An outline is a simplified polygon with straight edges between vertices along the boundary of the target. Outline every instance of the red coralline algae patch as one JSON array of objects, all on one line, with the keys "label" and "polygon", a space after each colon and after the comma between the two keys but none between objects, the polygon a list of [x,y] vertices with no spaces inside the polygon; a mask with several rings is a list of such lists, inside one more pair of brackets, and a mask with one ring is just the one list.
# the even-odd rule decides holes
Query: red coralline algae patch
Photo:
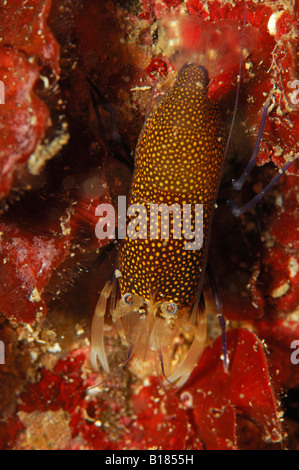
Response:
[{"label": "red coralline algae patch", "polygon": [[42,295],[44,288],[48,283],[51,277],[53,270],[57,268],[68,252],[69,246],[69,237],[62,234],[54,236],[54,234],[42,235],[38,232],[33,232],[29,227],[21,227],[10,221],[7,223],[0,222],[0,261],[2,266],[0,276],[1,281],[0,288],[0,310],[6,317],[24,322],[30,322],[34,321],[38,313],[45,315],[46,311],[46,305]]},{"label": "red coralline algae patch", "polygon": [[255,326],[259,336],[264,338],[267,345],[268,350],[271,355],[271,371],[273,371],[273,376],[275,376],[283,386],[284,390],[293,389],[291,388],[297,389],[299,378],[299,371],[298,364],[291,363],[291,355],[294,350],[291,346],[293,342],[298,340],[299,333],[298,314],[289,314],[283,318],[263,319],[256,322]]},{"label": "red coralline algae patch", "polygon": [[[106,244],[108,240],[97,240],[95,233],[95,227],[98,220],[95,216],[96,207],[102,203],[111,203],[107,187],[100,174],[94,172],[93,176],[84,178],[79,177],[77,183],[74,177],[65,177],[64,186],[72,185],[71,197],[67,198],[67,193],[61,193],[62,198],[59,203],[56,196],[52,195],[52,204],[46,204],[42,197],[33,201],[28,195],[26,209],[19,204],[14,206],[7,215],[3,215],[0,221],[0,260],[1,264],[0,279],[0,311],[8,318],[27,323],[47,314],[47,300],[44,296],[44,292],[52,279],[51,291],[60,291],[64,280],[64,287],[68,285],[79,258],[85,260],[91,255],[93,259],[97,259],[97,250]],[[53,281],[52,274],[56,276]]]},{"label": "red coralline algae patch", "polygon": [[28,57],[34,57],[34,61],[38,62],[43,65],[49,65],[58,76],[60,68],[59,63],[59,46],[47,24],[47,18],[49,14],[52,2],[51,0],[29,0],[21,6],[18,0],[12,0],[8,2],[3,2],[1,20],[1,32],[6,32],[2,40],[3,47],[12,47],[24,53]]},{"label": "red coralline algae patch", "polygon": [[[88,155],[88,150],[74,144],[75,152],[70,152],[72,167],[67,162],[39,176],[45,161],[54,156],[69,139],[56,118],[66,106],[61,98],[57,98],[57,81],[60,73],[59,56],[59,46],[46,22],[51,6],[51,1],[27,2],[19,7],[13,1],[2,5],[2,21],[0,26],[2,37],[0,52],[0,73],[5,89],[5,102],[0,107],[2,129],[0,141],[0,205],[4,213],[0,217],[0,256],[1,262],[0,281],[0,311],[8,318],[24,322],[33,322],[36,318],[46,314],[48,301],[71,284],[89,255],[96,259],[98,249],[106,244],[105,240],[99,242],[95,236],[95,208],[102,202],[111,202],[108,187],[104,176],[95,168],[96,164],[93,158],[86,164],[82,155]],[[53,140],[47,138],[47,145],[42,142],[51,123],[50,112],[47,106],[36,94],[36,88],[40,89],[44,98],[58,106],[53,115]],[[21,198],[19,191],[28,191],[27,195]],[[44,295],[45,289],[49,291],[46,299]],[[100,155],[105,153],[103,149],[98,150]]]},{"label": "red coralline algae patch", "polygon": [[151,24],[154,20],[154,2],[153,2],[150,0],[141,0],[140,2],[142,11],[138,14],[138,18],[141,20],[146,20],[150,22]]},{"label": "red coralline algae patch", "polygon": [[[264,164],[271,159],[280,169],[287,159],[294,158],[296,153],[296,134],[293,130],[299,127],[299,106],[292,102],[292,82],[297,79],[296,66],[296,53],[298,33],[297,14],[290,5],[287,11],[273,9],[273,4],[258,5],[252,2],[247,2],[245,47],[247,38],[250,53],[245,63],[246,70],[243,75],[247,97],[246,123],[250,133],[256,138],[256,130],[257,126],[256,117],[262,108],[265,101],[265,97],[270,96],[272,101],[271,112],[266,127],[263,139],[263,145],[258,158],[258,164]],[[220,2],[204,2],[190,0],[186,3],[188,11],[196,18],[204,19],[209,25],[210,21],[217,27],[223,19],[237,22],[241,25],[244,14],[244,2],[239,2],[233,9],[229,2],[224,5]],[[228,74],[220,76],[210,91],[216,99],[222,99],[221,95],[229,91],[228,83],[232,77]],[[290,169],[290,173],[295,174],[298,167],[296,162]],[[227,67],[226,55],[223,59],[223,66]],[[218,47],[211,41],[210,47]]]},{"label": "red coralline algae patch", "polygon": [[[275,449],[298,446],[298,418],[280,399],[291,390],[298,390],[298,366],[291,362],[291,342],[298,339],[298,203],[297,162],[293,165],[262,203],[238,219],[234,219],[227,207],[218,206],[211,241],[210,259],[220,291],[226,316],[231,322],[227,335],[230,371],[225,375],[221,358],[221,340],[211,337],[199,363],[182,389],[178,390],[145,373],[134,361],[98,388],[91,388],[105,378],[94,374],[89,365],[89,327],[95,304],[105,279],[114,268],[113,250],[97,260],[108,240],[97,240],[95,234],[97,204],[114,202],[124,194],[131,176],[125,166],[123,149],[113,139],[109,113],[99,106],[104,132],[99,131],[85,76],[92,79],[116,110],[118,130],[129,147],[133,149],[144,122],[153,85],[159,98],[171,86],[180,60],[189,60],[190,52],[209,54],[210,97],[219,102],[229,129],[236,92],[244,2],[184,0],[88,1],[30,0],[21,5],[13,0],[1,6],[0,77],[5,86],[5,104],[0,106],[0,193],[2,213],[0,217],[0,336],[6,347],[6,365],[0,364],[0,375],[4,399],[0,411],[0,449],[159,449],[163,450],[238,449]],[[264,103],[269,96],[271,102],[258,161],[260,167],[271,161],[275,164],[255,169],[239,196],[226,189],[223,198],[235,197],[240,205],[255,195],[288,160],[296,157],[299,114],[293,82],[297,79],[296,61],[298,6],[294,9],[291,2],[257,2],[248,0],[244,56],[237,116],[223,181],[238,177],[250,157],[256,137]],[[176,41],[163,40],[162,27],[173,22],[180,26],[183,54],[175,49]],[[116,368],[120,345],[107,322],[107,349]],[[66,134],[53,151],[50,139],[60,131],[62,114],[70,136],[68,147]],[[213,310],[208,284],[205,288],[208,311]],[[288,429],[283,421],[284,405],[286,409]]]},{"label": "red coralline algae patch", "polygon": [[[35,93],[34,88],[43,68],[48,70],[46,80],[53,83],[58,79],[59,71],[59,46],[46,23],[46,19],[49,13],[51,1],[30,1],[21,7],[18,1],[4,2],[1,8],[1,16],[0,35],[1,39],[0,54],[0,80],[4,83],[5,97],[5,104],[0,106],[0,118],[6,130],[1,132],[0,143],[0,198],[7,197],[16,179],[24,179],[28,171],[26,163],[36,148],[45,136],[46,131],[50,124],[50,115],[47,106]],[[18,186],[22,188],[27,187],[23,180]]]},{"label": "red coralline algae patch", "polygon": [[[253,333],[247,330],[237,329],[228,333],[228,347],[230,359],[230,374],[225,374],[220,357],[222,341],[218,340],[206,349],[200,363],[185,386],[178,391],[174,389],[164,390],[157,378],[150,378],[145,385],[139,386],[133,393],[130,406],[125,410],[122,404],[126,396],[123,387],[110,383],[96,393],[86,392],[86,388],[91,384],[91,380],[83,380],[83,366],[86,359],[86,352],[82,350],[73,351],[67,359],[58,361],[52,372],[45,369],[40,370],[40,380],[33,384],[29,384],[19,398],[18,413],[21,420],[30,422],[30,417],[36,419],[37,413],[55,412],[61,416],[64,411],[68,417],[66,421],[69,431],[70,441],[65,443],[65,448],[106,449],[143,449],[155,448],[163,450],[194,449],[235,449],[242,448],[242,429],[245,420],[251,420],[255,425],[251,437],[253,441],[256,432],[260,436],[260,440],[268,443],[268,448],[280,446],[284,436],[280,412],[271,384],[262,344]],[[116,437],[115,425],[118,429],[117,441],[113,442],[112,436]],[[17,430],[25,432],[19,421]],[[249,440],[246,445],[250,447],[254,443]],[[240,415],[243,419],[241,427]],[[21,436],[18,442],[23,442]]]},{"label": "red coralline algae patch", "polygon": [[182,3],[182,0],[163,0],[163,3],[168,7],[176,7]]},{"label": "red coralline algae patch", "polygon": [[19,433],[24,429],[24,425],[22,423],[19,418],[13,416],[8,419],[4,421],[0,422],[0,449],[3,450],[11,449],[14,445],[17,439]]},{"label": "red coralline algae patch", "polygon": [[228,332],[228,351],[230,362],[229,375],[224,373],[222,363],[219,359],[221,352],[221,343],[220,339],[206,349],[198,366],[195,370],[190,380],[183,389],[188,391],[192,397],[192,415],[201,440],[205,443],[205,448],[214,449],[239,448],[238,440],[240,436],[240,428],[238,424],[238,415],[251,421],[259,428],[262,439],[269,443],[281,443],[283,436],[283,428],[280,421],[282,416],[271,384],[263,345],[253,333],[247,330],[235,329]]},{"label": "red coralline algae patch", "polygon": [[81,367],[85,359],[85,354],[81,351],[77,351],[70,354],[67,359],[58,361],[52,372],[43,368],[40,372],[41,378],[37,383],[30,384],[26,387],[26,391],[20,394],[18,410],[29,413],[36,410],[43,411],[51,410],[55,411],[61,408],[66,411],[72,411],[81,403],[81,396],[80,389],[83,385],[83,381],[81,377]]},{"label": "red coralline algae patch", "polygon": [[172,391],[166,392],[161,389],[161,385],[157,379],[150,378],[149,384],[137,391],[132,398],[132,404],[134,413],[136,418],[133,424],[130,437],[126,439],[126,444],[130,450],[136,448],[142,450],[152,448],[167,450],[185,449],[191,446],[194,450],[203,448],[197,436],[189,421],[188,416],[178,398]]},{"label": "red coralline algae patch", "polygon": [[297,178],[294,176],[290,176],[277,185],[278,191],[271,215],[269,218],[267,228],[263,234],[264,245],[261,254],[261,261],[250,283],[250,287],[254,301],[259,308],[261,317],[264,313],[270,316],[276,315],[283,312],[288,313],[294,311],[298,305],[299,299],[298,285],[299,277],[298,237],[294,228],[299,226],[299,214],[297,198],[298,190]]},{"label": "red coralline algae patch", "polygon": [[151,380],[150,384],[140,390],[133,397],[133,408],[136,415],[136,429],[140,429],[139,439],[143,441],[142,449],[154,446],[165,450],[189,448],[214,450],[219,449],[237,449],[244,446],[241,421],[240,416],[254,423],[257,428],[252,430],[252,434],[247,443],[249,449],[255,442],[255,433],[260,434],[260,439],[267,441],[269,446],[280,446],[285,435],[281,422],[282,414],[280,410],[271,384],[264,352],[262,344],[254,334],[247,330],[236,329],[228,333],[228,346],[230,358],[230,374],[225,373],[220,359],[221,343],[219,339],[206,349],[198,366],[185,386],[177,392],[172,391],[162,392],[156,380]]},{"label": "red coralline algae patch", "polygon": [[[20,418],[19,429],[24,431],[23,433],[19,433],[18,440],[16,444],[17,448],[23,448],[25,444],[30,449],[40,448],[47,449],[52,443],[55,426],[64,426],[65,437],[61,442],[60,449],[118,449],[123,447],[117,441],[124,442],[127,427],[132,421],[131,417],[126,415],[123,406],[122,390],[116,393],[111,389],[108,394],[104,389],[96,395],[86,390],[92,384],[91,375],[85,382],[82,376],[87,374],[83,367],[86,362],[86,350],[80,349],[72,352],[67,359],[58,361],[52,372],[44,368],[39,372],[40,378],[37,382],[28,385],[20,396],[18,402],[17,413]],[[26,441],[24,436],[25,431],[21,425],[23,421],[30,429],[43,421],[48,413],[52,416],[54,426],[48,423],[43,436],[39,438],[33,436]],[[109,400],[113,397],[113,403]]]},{"label": "red coralline algae patch", "polygon": [[4,84],[5,90],[5,104],[0,106],[0,118],[3,126],[5,123],[5,132],[1,131],[0,144],[0,199],[8,195],[14,181],[16,171],[21,172],[28,159],[33,152],[37,145],[44,136],[49,123],[49,112],[47,106],[34,94],[34,86],[39,77],[39,69],[36,65],[29,62],[22,52],[15,51],[8,48],[0,48],[0,78]]},{"label": "red coralline algae patch", "polygon": [[[297,45],[298,27],[296,15],[289,15],[285,13],[276,20],[275,12],[267,16],[268,21],[267,26],[268,36],[276,39],[272,47],[270,41],[265,42],[262,37],[264,54],[262,66],[257,68],[256,79],[248,90],[249,97],[248,102],[248,125],[249,129],[256,126],[256,106],[263,106],[263,96],[269,95],[271,99],[271,111],[265,127],[262,147],[258,159],[258,164],[263,164],[271,159],[280,169],[288,159],[294,159],[296,155],[296,140],[294,131],[299,125],[299,107],[292,99],[292,92],[291,83],[297,78],[295,55]],[[298,161],[290,167],[289,174],[296,174],[298,170]],[[288,21],[288,30],[284,27],[283,16],[284,21]]]},{"label": "red coralline algae patch", "polygon": [[151,62],[147,68],[145,70],[147,74],[150,78],[155,79],[160,76],[160,77],[164,76],[167,72],[167,66],[164,61],[158,58],[153,58]]}]

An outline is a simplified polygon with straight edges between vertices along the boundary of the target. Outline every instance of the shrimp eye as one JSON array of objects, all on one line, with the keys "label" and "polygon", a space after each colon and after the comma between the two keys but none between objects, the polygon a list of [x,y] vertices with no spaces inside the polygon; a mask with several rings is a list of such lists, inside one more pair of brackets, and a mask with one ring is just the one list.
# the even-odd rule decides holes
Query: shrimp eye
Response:
[{"label": "shrimp eye", "polygon": [[178,307],[177,306],[174,302],[164,302],[161,306],[161,310],[163,314],[172,315],[174,315],[177,311]]},{"label": "shrimp eye", "polygon": [[125,293],[123,297],[123,301],[125,305],[130,306],[133,304],[133,295],[130,293]]}]

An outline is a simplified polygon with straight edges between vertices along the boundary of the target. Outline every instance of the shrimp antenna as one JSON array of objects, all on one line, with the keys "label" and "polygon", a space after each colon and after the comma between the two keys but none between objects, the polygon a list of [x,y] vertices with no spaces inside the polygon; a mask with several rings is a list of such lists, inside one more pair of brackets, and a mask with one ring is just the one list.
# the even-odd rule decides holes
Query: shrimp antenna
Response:
[{"label": "shrimp antenna", "polygon": [[95,110],[96,115],[98,122],[99,131],[101,138],[104,134],[104,127],[101,118],[100,114],[97,108],[96,95],[98,99],[101,106],[109,113],[110,119],[111,128],[112,136],[113,140],[122,148],[126,162],[127,162],[131,168],[134,164],[134,160],[132,156],[129,148],[118,131],[117,124],[116,113],[114,107],[110,103],[99,90],[97,87],[89,77],[85,77],[90,88],[90,94],[93,106]]},{"label": "shrimp antenna", "polygon": [[132,357],[133,353],[133,345],[131,345],[128,350],[128,354],[126,360],[121,364],[105,379],[99,383],[90,387],[88,387],[84,389],[78,390],[78,392],[93,390],[94,389],[102,386],[108,382],[124,368],[128,363]]},{"label": "shrimp antenna", "polygon": [[[166,376],[165,371],[163,358],[162,351],[160,350],[158,350],[158,355],[161,368],[162,375],[165,380],[171,385],[174,385],[174,383],[169,380]],[[162,384],[164,388],[164,384],[162,382]]]},{"label": "shrimp antenna", "polygon": [[243,54],[245,38],[246,15],[247,9],[246,0],[245,2],[244,0],[244,12],[242,30],[242,31],[240,58],[239,64],[238,79],[235,102],[234,107],[232,120],[228,137],[225,150],[224,152],[224,156],[223,161],[224,161],[227,155],[230,143],[236,117],[238,102],[239,102],[239,98],[241,83],[241,77],[243,58]]},{"label": "shrimp antenna", "polygon": [[105,140],[105,128],[99,111],[95,95],[90,85],[89,90],[89,91],[92,103],[96,116],[98,125],[98,129],[99,135],[104,142]]}]

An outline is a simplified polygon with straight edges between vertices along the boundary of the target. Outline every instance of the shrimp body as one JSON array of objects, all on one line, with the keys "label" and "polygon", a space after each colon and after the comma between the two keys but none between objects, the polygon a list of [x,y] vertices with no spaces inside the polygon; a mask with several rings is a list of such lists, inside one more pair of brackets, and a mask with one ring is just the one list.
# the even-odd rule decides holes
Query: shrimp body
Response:
[{"label": "shrimp body", "polygon": [[178,241],[170,237],[165,243],[160,239],[142,239],[132,240],[128,236],[121,250],[120,263],[122,293],[130,292],[149,300],[152,293],[156,300],[168,300],[176,303],[181,307],[189,306],[194,297],[202,264],[207,230],[211,217],[224,149],[224,132],[217,106],[207,98],[208,75],[204,68],[191,64],[183,68],[172,91],[160,105],[155,114],[150,117],[139,139],[136,150],[136,159],[130,204],[163,203],[169,206],[174,203],[181,207],[185,204],[203,204],[204,210],[203,238],[204,242],[201,250],[185,250],[186,241],[182,236]]},{"label": "shrimp body", "polygon": [[[153,114],[149,117],[139,138],[136,150],[135,167],[131,191],[130,203],[146,206],[148,227],[151,223],[150,208],[152,204],[169,206],[178,205],[181,209],[186,205],[202,205],[202,226],[197,228],[197,218],[190,212],[188,221],[185,214],[181,222],[181,234],[179,238],[173,236],[174,219],[181,216],[181,212],[173,212],[173,222],[167,238],[163,237],[163,216],[159,215],[160,233],[156,238],[132,237],[129,230],[120,251],[118,279],[121,295],[111,313],[121,335],[134,353],[146,355],[147,351],[157,351],[161,357],[161,352],[172,346],[174,337],[181,333],[192,333],[194,339],[185,358],[168,379],[181,386],[188,378],[203,349],[206,335],[206,318],[199,308],[199,299],[206,262],[208,238],[222,168],[225,145],[225,133],[218,106],[208,98],[208,74],[205,68],[191,63],[182,68],[172,89]],[[94,363],[97,358],[108,371],[102,332],[94,335],[93,348]],[[201,249],[186,249],[186,223],[194,230],[201,230]],[[94,322],[103,329],[103,305],[102,310]]]}]

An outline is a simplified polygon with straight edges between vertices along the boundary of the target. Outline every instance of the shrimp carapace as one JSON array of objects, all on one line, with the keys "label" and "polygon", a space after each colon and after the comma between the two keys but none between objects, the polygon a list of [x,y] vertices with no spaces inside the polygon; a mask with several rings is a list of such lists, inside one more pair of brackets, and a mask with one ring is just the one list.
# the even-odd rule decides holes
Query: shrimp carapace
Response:
[{"label": "shrimp carapace", "polygon": [[[126,238],[121,246],[117,274],[113,282],[119,284],[120,297],[110,302],[110,312],[121,336],[132,350],[132,354],[138,354],[145,358],[148,351],[157,352],[159,357],[172,346],[175,337],[183,333],[193,337],[189,350],[175,371],[169,372],[169,380],[181,385],[186,381],[203,350],[206,336],[206,320],[199,301],[205,267],[209,232],[222,169],[225,146],[225,131],[217,105],[208,98],[208,73],[204,67],[191,63],[183,66],[172,89],[147,121],[137,143],[134,173],[129,207],[139,208],[145,214],[146,232],[139,227],[128,225]],[[103,327],[107,300],[111,294],[112,286],[107,284],[100,297],[93,322],[92,331],[93,362],[95,366],[98,358],[104,369],[109,370],[103,342]],[[158,211],[158,227],[153,227],[153,208]],[[174,226],[179,228],[180,236],[174,233]],[[155,237],[150,237],[154,228]]]}]

